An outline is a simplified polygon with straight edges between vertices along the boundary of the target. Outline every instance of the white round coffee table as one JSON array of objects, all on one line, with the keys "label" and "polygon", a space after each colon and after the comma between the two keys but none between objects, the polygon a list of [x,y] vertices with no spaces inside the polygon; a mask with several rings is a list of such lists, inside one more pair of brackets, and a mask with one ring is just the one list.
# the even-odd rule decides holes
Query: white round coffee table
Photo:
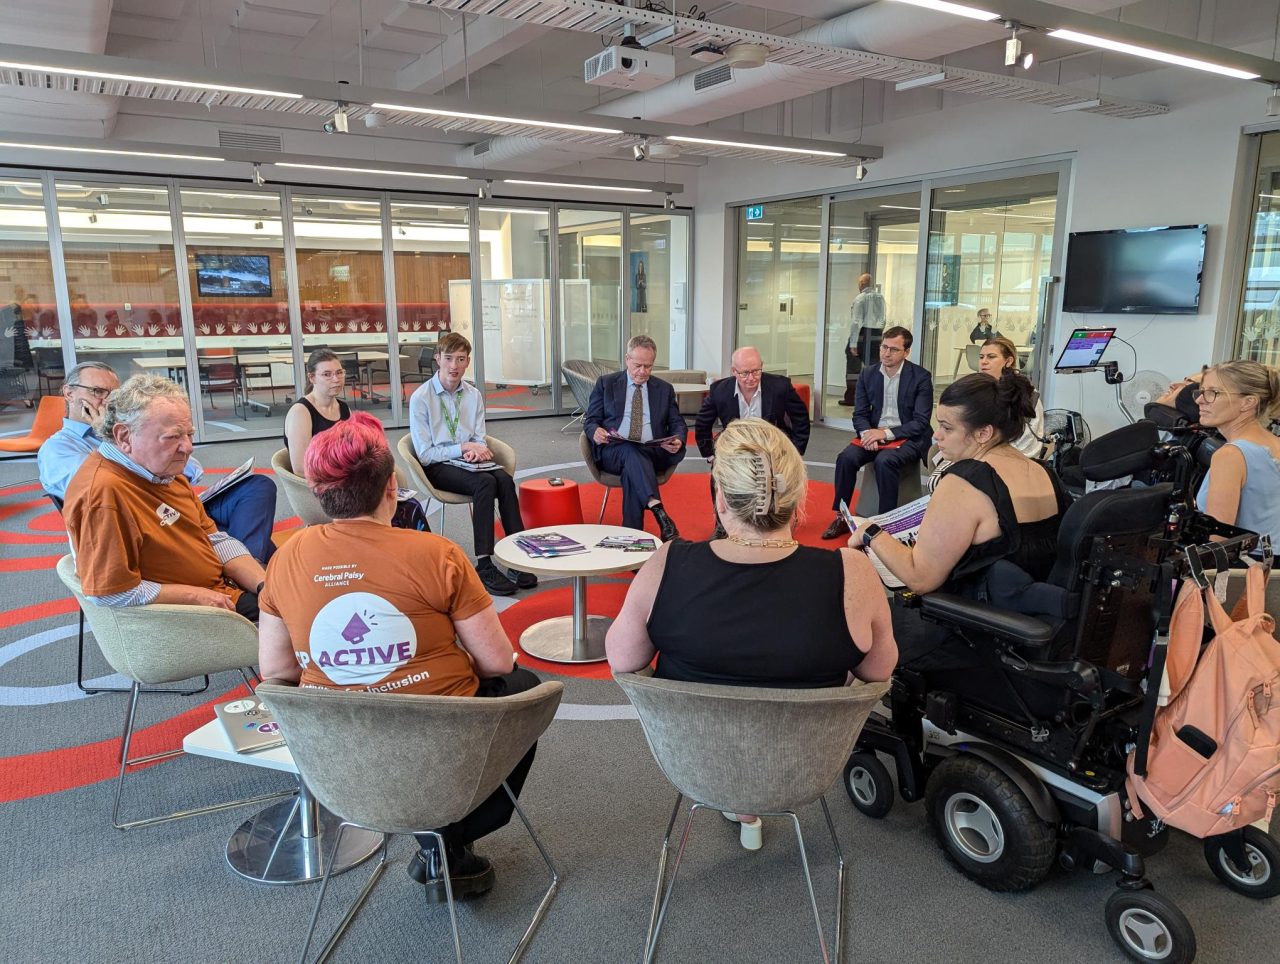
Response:
[{"label": "white round coffee table", "polygon": [[[586,577],[632,571],[641,567],[654,553],[596,547],[607,536],[647,536],[658,543],[657,537],[640,530],[617,526],[582,524],[570,524],[535,528],[500,540],[494,548],[494,557],[505,567],[542,576],[572,578],[573,615],[550,618],[531,625],[520,637],[520,647],[532,656],[549,662],[572,663],[598,662],[605,659],[605,636],[613,620],[609,617],[586,614]],[[549,558],[531,557],[515,543],[519,535],[559,533],[587,547],[587,552]]]}]

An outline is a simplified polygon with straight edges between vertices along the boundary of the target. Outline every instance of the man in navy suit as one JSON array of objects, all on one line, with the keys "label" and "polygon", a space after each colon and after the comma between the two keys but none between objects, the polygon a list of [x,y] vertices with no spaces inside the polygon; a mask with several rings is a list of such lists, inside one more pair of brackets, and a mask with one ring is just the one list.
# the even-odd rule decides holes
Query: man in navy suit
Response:
[{"label": "man in navy suit", "polygon": [[[679,412],[673,386],[651,375],[656,356],[656,344],[648,335],[637,335],[629,341],[625,359],[625,370],[602,376],[595,384],[584,419],[584,431],[593,444],[593,455],[601,470],[621,476],[623,497],[623,526],[642,529],[644,509],[653,511],[663,542],[678,538],[677,528],[661,504],[656,475],[684,459],[687,427]],[[659,445],[643,444],[664,439]]]},{"label": "man in navy suit", "polygon": [[[880,349],[880,362],[864,369],[857,384],[853,422],[861,444],[851,444],[836,458],[834,509],[838,509],[840,501],[851,501],[859,469],[868,463],[873,463],[879,497],[879,514],[897,508],[899,481],[902,471],[926,458],[932,437],[933,386],[930,372],[908,360],[913,340],[911,332],[899,325],[884,331]],[[823,534],[824,539],[848,538],[848,531],[839,514]],[[903,443],[891,448],[886,445],[899,440]]]},{"label": "man in navy suit", "polygon": [[[695,436],[700,452],[710,465],[714,460],[713,428],[718,419],[722,431],[735,418],[759,417],[781,429],[791,440],[801,455],[805,452],[810,432],[809,416],[804,403],[788,377],[764,373],[762,358],[756,347],[744,346],[733,353],[731,360],[731,377],[714,381],[695,420]],[[724,532],[717,515],[714,538],[724,538]],[[713,513],[715,500],[715,486],[712,482]]]}]

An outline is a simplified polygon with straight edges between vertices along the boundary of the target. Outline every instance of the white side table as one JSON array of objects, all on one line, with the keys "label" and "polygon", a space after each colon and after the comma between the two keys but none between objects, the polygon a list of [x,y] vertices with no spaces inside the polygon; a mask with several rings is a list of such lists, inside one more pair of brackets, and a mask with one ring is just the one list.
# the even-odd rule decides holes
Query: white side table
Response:
[{"label": "white side table", "polygon": [[[319,805],[300,777],[298,798],[272,805],[244,822],[232,835],[226,847],[227,862],[233,871],[255,883],[272,884],[305,883],[321,879],[330,855],[329,835],[337,832],[341,820]],[[298,774],[289,749],[284,746],[243,754],[232,749],[220,723],[215,719],[183,737],[183,749],[190,754]],[[382,846],[383,834],[349,826],[343,835],[332,874],[340,874],[367,860]]]},{"label": "white side table", "polygon": [[[502,565],[515,570],[550,577],[572,577],[573,615],[555,617],[538,622],[525,630],[520,639],[520,647],[532,656],[549,662],[572,663],[598,662],[605,659],[605,636],[613,620],[609,617],[588,615],[586,611],[586,593],[587,577],[633,571],[641,567],[653,554],[648,552],[628,552],[618,549],[599,548],[595,545],[607,536],[647,536],[657,542],[657,538],[644,531],[617,526],[582,524],[572,524],[535,528],[500,540],[495,547],[494,556]],[[559,533],[588,547],[586,552],[550,558],[531,557],[515,544],[519,535]]]}]

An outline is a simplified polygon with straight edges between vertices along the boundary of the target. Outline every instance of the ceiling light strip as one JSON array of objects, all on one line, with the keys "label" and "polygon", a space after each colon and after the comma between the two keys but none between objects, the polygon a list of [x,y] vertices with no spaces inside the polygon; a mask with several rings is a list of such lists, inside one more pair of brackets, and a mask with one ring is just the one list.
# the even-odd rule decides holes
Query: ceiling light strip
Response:
[{"label": "ceiling light strip", "polygon": [[992,21],[1000,19],[1001,15],[990,11],[941,0],[897,0],[897,1],[915,6],[966,18],[984,21]]},{"label": "ceiling light strip", "polygon": [[64,67],[44,64],[0,61],[0,69],[10,69],[49,73],[73,77],[88,77],[97,79],[144,83],[162,86],[277,97],[301,101],[303,95],[296,93],[200,82],[167,78],[115,73],[82,68]]},{"label": "ceiling light strip", "polygon": [[217,156],[116,149],[34,144],[23,142],[0,141],[0,147],[54,151],[145,157],[166,159],[222,162],[226,159]]},{"label": "ceiling light strip", "polygon": [[373,103],[372,108],[438,116],[444,118],[462,119],[496,123],[604,134],[619,135],[624,132],[620,129],[532,119],[511,117],[387,103]]},{"label": "ceiling light strip", "polygon": [[274,166],[279,167],[354,173],[362,173],[384,175],[439,179],[454,180],[468,180],[467,175],[447,174],[430,172],[382,169],[303,163],[271,161]]},{"label": "ceiling light strip", "polygon": [[1259,74],[1241,69],[1129,43],[1067,29],[1055,29],[1048,32],[1048,36],[1156,61],[1205,71],[1242,80],[1254,80],[1260,78]]},{"label": "ceiling light strip", "polygon": [[654,189],[646,188],[584,183],[556,182],[536,180],[514,179],[504,179],[503,183],[519,185],[575,189],[598,190],[634,193],[652,193]]},{"label": "ceiling light strip", "polygon": [[702,144],[743,149],[755,151],[779,152],[824,157],[849,157],[847,153],[843,152],[793,147],[756,144],[734,141],[707,138],[673,135],[667,137],[666,140],[684,143]]}]

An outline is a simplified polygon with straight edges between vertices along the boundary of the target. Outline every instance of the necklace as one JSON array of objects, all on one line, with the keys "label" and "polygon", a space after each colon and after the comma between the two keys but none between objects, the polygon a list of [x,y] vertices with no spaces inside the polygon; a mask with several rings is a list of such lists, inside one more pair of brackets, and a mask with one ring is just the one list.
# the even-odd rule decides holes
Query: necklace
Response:
[{"label": "necklace", "polygon": [[771,548],[786,548],[799,545],[798,541],[794,539],[774,539],[756,540],[748,539],[733,535],[728,535],[727,540],[732,543],[748,547]]}]

